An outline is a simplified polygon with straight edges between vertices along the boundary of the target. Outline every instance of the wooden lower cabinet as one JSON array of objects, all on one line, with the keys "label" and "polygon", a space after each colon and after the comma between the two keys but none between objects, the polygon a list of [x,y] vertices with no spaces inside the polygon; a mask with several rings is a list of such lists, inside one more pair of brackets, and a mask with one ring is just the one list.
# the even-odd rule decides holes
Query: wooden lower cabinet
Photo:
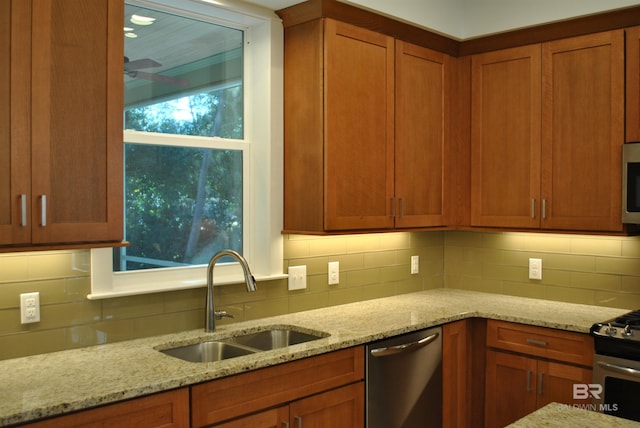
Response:
[{"label": "wooden lower cabinet", "polygon": [[30,424],[26,427],[35,428],[109,427],[160,428],[184,428],[189,427],[189,392],[188,387],[176,390],[157,394],[63,416],[62,416]]},{"label": "wooden lower cabinet", "polygon": [[322,428],[326,427],[339,428],[345,428],[364,427],[364,383],[363,381],[293,402],[288,405],[266,410],[256,414],[240,418],[223,424],[215,425],[216,428],[278,428],[287,427]]},{"label": "wooden lower cabinet", "polygon": [[472,428],[478,427],[478,421],[483,421],[484,403],[485,341],[486,329],[486,320],[478,318],[470,318],[443,325],[443,346],[442,350],[443,384],[443,427]]},{"label": "wooden lower cabinet", "polygon": [[240,374],[192,386],[191,391],[191,410],[192,426],[252,427],[282,427],[282,423],[290,423],[290,427],[299,427],[304,420],[304,427],[343,427],[348,428],[364,426],[364,346],[359,346]]},{"label": "wooden lower cabinet", "polygon": [[[573,400],[573,385],[579,383],[591,383],[592,373],[589,363],[593,350],[591,339],[588,335],[490,320],[487,323],[487,342],[485,388],[485,428],[503,427],[552,402],[571,404],[585,404],[584,400]],[[566,353],[559,352],[561,348],[566,348]],[[589,355],[580,356],[585,352],[589,352]],[[548,359],[551,355],[555,360]],[[520,351],[515,354],[514,349]]]}]

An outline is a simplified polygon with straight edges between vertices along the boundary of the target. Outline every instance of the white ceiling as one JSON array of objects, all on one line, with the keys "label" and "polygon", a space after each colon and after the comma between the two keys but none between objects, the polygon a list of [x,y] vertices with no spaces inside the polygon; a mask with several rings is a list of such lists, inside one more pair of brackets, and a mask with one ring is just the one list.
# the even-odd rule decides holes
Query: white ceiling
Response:
[{"label": "white ceiling", "polygon": [[[638,5],[640,5],[640,0],[470,0],[338,0],[356,6],[374,11],[437,32],[462,40],[555,21]],[[302,2],[301,0],[246,0],[252,3],[260,5],[271,10],[278,10]]]}]

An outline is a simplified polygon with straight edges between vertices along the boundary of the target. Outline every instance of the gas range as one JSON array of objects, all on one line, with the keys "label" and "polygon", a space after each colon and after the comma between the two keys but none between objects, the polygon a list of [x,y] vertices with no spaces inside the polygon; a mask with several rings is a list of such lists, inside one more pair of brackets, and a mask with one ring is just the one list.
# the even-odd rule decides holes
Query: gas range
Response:
[{"label": "gas range", "polygon": [[595,324],[591,327],[590,332],[594,339],[595,347],[598,354],[630,359],[640,361],[640,310],[636,310],[610,320]]}]

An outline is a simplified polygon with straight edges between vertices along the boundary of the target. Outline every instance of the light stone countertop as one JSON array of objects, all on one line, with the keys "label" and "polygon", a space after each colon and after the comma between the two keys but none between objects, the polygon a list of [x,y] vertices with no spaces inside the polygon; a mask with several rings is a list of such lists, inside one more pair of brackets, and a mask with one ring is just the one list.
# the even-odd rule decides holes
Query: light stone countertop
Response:
[{"label": "light stone countertop", "polygon": [[633,421],[612,416],[580,408],[577,408],[558,403],[550,403],[542,408],[509,425],[508,428],[558,428],[577,427],[600,428],[640,428],[640,422]]},{"label": "light stone countertop", "polygon": [[[28,421],[185,386],[276,364],[349,347],[404,333],[471,317],[497,319],[584,333],[588,333],[591,325],[628,312],[624,309],[617,309],[449,289],[432,290],[225,325],[218,327],[214,334],[198,330],[71,350],[0,361],[0,426]],[[155,349],[197,342],[201,338],[221,339],[243,332],[258,330],[267,326],[294,326],[304,329],[329,333],[328,337],[301,344],[212,363],[192,363],[168,356]]]}]

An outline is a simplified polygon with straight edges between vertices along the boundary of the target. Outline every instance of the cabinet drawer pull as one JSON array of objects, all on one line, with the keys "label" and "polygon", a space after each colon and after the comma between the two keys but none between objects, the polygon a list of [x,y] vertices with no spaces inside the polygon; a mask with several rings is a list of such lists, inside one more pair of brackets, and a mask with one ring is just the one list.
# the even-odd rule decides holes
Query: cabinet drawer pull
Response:
[{"label": "cabinet drawer pull", "polygon": [[290,428],[290,426],[289,422],[286,421],[282,422],[282,424],[283,428]]},{"label": "cabinet drawer pull", "polygon": [[47,224],[47,199],[46,195],[41,195],[40,200],[41,198],[41,222],[40,226],[45,227]]},{"label": "cabinet drawer pull", "polygon": [[532,371],[530,370],[527,371],[526,386],[526,390],[527,392],[531,392],[531,381]]},{"label": "cabinet drawer pull", "polygon": [[542,219],[545,220],[546,218],[546,207],[547,203],[546,199],[543,199],[542,202]]},{"label": "cabinet drawer pull", "polygon": [[294,418],[296,422],[297,426],[297,428],[302,428],[302,417],[298,416],[295,416]]},{"label": "cabinet drawer pull", "polygon": [[27,199],[26,194],[21,194],[20,196],[21,210],[21,219],[20,226],[22,227],[26,227],[27,225]]},{"label": "cabinet drawer pull", "polygon": [[527,337],[526,342],[533,345],[541,346],[545,347],[548,346],[548,342],[538,340],[529,338],[528,339]]}]

